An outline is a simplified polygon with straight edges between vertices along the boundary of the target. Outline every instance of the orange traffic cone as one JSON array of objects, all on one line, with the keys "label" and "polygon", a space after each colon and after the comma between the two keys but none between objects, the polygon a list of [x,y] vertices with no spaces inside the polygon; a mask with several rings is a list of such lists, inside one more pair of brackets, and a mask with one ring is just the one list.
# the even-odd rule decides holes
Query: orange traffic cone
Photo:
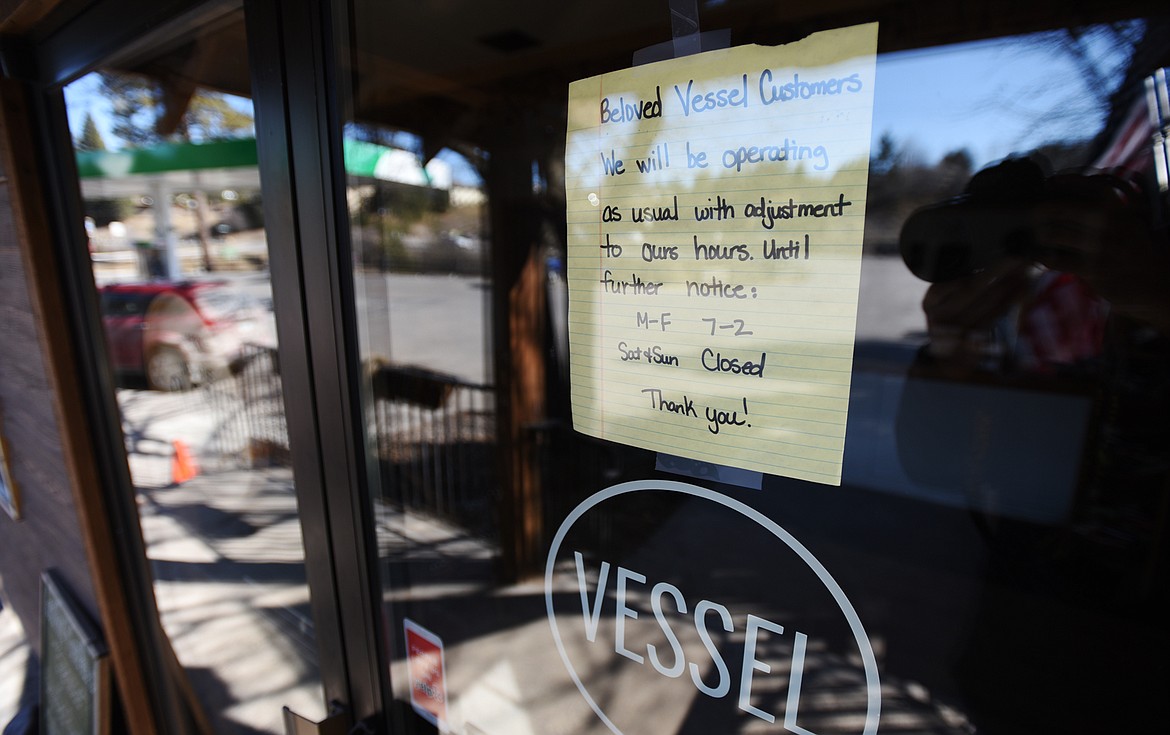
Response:
[{"label": "orange traffic cone", "polygon": [[186,443],[180,440],[173,440],[172,483],[177,485],[192,479],[200,473]]}]

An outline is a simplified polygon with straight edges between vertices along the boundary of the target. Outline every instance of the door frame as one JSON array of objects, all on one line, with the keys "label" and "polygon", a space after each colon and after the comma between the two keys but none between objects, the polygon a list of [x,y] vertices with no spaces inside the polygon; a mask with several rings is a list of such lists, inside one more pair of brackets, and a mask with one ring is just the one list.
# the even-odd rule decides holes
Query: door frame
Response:
[{"label": "door frame", "polygon": [[[271,267],[275,299],[283,292],[299,294],[300,303],[277,305],[277,320],[298,317],[299,330],[291,339],[290,369],[300,372],[292,383],[313,397],[311,415],[288,416],[299,499],[301,478],[312,473],[313,488],[301,509],[307,557],[330,571],[319,570],[316,579],[322,585],[329,576],[335,609],[328,614],[340,638],[330,650],[344,656],[348,706],[355,720],[380,728],[391,699],[380,606],[377,546],[369,498],[360,385],[360,373],[348,214],[345,199],[345,172],[338,98],[339,64],[333,43],[334,11],[327,0],[287,3],[276,0],[246,0],[262,183],[290,189],[277,195],[275,204],[292,208],[287,211],[266,213],[270,240],[284,240],[285,257]],[[311,442],[315,442],[313,457],[296,456]],[[283,369],[285,335],[280,334]],[[286,396],[297,395],[285,382]],[[307,413],[310,406],[290,407]]]},{"label": "door frame", "polygon": [[376,568],[376,542],[367,499],[354,306],[340,127],[333,80],[338,66],[332,48],[333,11],[326,0],[289,4],[273,0],[207,0],[194,7],[182,0],[120,0],[90,5],[45,36],[6,40],[0,52],[6,76],[19,78],[29,92],[29,117],[42,133],[34,136],[66,319],[63,328],[75,354],[81,401],[73,421],[83,422],[92,441],[101,499],[98,524],[107,531],[114,550],[110,572],[119,580],[133,650],[142,671],[141,682],[159,732],[188,732],[193,719],[176,690],[169,645],[160,622],[123,443],[113,374],[109,366],[83,224],[83,206],[63,95],[64,86],[105,63],[174,38],[190,27],[244,7],[273,298],[293,470],[322,684],[330,706],[381,732],[390,699]]}]

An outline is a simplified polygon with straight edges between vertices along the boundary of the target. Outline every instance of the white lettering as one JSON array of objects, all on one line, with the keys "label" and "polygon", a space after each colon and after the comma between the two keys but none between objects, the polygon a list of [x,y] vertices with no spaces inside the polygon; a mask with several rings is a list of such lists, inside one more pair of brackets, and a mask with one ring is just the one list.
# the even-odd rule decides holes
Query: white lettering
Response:
[{"label": "white lettering", "polygon": [[695,662],[690,663],[691,678],[698,689],[708,696],[715,698],[722,698],[728,694],[730,687],[730,675],[726,664],[714,643],[707,629],[706,622],[706,615],[710,610],[718,613],[722,621],[724,630],[729,633],[734,630],[731,615],[726,607],[703,599],[695,607],[695,623],[697,632],[714,664],[719,675],[717,687],[709,687],[702,681],[699,666]]},{"label": "white lettering", "polygon": [[[737,681],[740,689],[736,708],[794,735],[812,735],[798,724],[800,699],[803,693],[803,670],[809,644],[808,637],[794,628],[794,620],[784,627],[743,611],[743,620],[724,606],[702,598],[693,604],[679,587],[651,582],[638,590],[646,601],[643,613],[653,606],[657,622],[639,621],[638,612],[631,608],[630,583],[646,585],[645,576],[619,567],[614,622],[615,652],[642,665],[644,658],[633,653],[626,645],[627,626],[633,625],[639,653],[649,654],[654,649],[642,642],[647,638],[669,641],[657,647],[655,671],[669,675],[678,671],[680,652],[695,688],[711,698],[726,698]],[[749,506],[715,492],[683,483],[650,480],[620,484],[596,494],[577,507],[560,526],[548,553],[544,591],[549,624],[560,655],[579,689],[595,713],[608,723],[609,718],[593,699],[570,659],[559,626],[553,585],[565,535],[588,511],[611,498],[641,491],[667,491],[715,502],[757,523],[802,559],[837,602],[855,640],[860,660],[853,667],[864,669],[864,725],[858,724],[860,734],[872,735],[878,731],[882,697],[876,657],[855,610],[832,577],[810,552],[778,525]],[[601,618],[607,611],[609,564],[599,561],[600,575],[587,574],[583,555],[575,554],[584,631],[594,643],[601,630]],[[771,673],[786,654],[772,650],[759,640],[761,629],[773,635],[793,635],[789,665],[783,673],[768,677],[768,697],[753,697],[753,683],[759,683],[756,672]],[[696,640],[682,631],[685,609],[692,608]],[[731,661],[720,649],[722,641],[738,650],[741,639],[745,649]],[[587,682],[599,666],[606,668],[613,664],[590,658]],[[785,708],[785,714],[773,716],[750,705],[754,701],[771,709]],[[598,589],[591,593],[587,588],[589,575],[598,580]],[[710,612],[718,613],[719,623],[711,623]],[[663,651],[667,644],[672,649],[673,661]],[[666,638],[659,639],[658,628]],[[856,714],[861,717],[860,701]]]},{"label": "white lettering", "polygon": [[632,580],[641,584],[646,584],[646,578],[642,575],[619,566],[617,574],[617,615],[615,623],[615,652],[640,664],[644,663],[643,657],[627,649],[624,644],[625,638],[625,618],[638,619],[638,611],[626,606],[626,580]]},{"label": "white lettering", "polygon": [[771,666],[762,662],[755,658],[758,634],[760,627],[779,635],[784,633],[783,627],[767,620],[748,614],[747,619],[746,636],[738,704],[739,708],[769,723],[774,723],[776,717],[751,705],[750,701],[752,680],[754,670],[769,674]]},{"label": "white lettering", "polygon": [[674,658],[674,663],[670,668],[663,666],[657,654],[655,645],[647,644],[648,655],[654,668],[666,677],[677,678],[681,676],[685,669],[686,663],[681,645],[677,637],[671,628],[664,614],[661,600],[664,592],[668,592],[675,600],[676,609],[681,613],[687,613],[686,604],[681,592],[674,586],[666,582],[660,582],[652,588],[651,604],[655,616],[672,650]]},{"label": "white lettering", "polygon": [[599,577],[591,614],[588,596],[583,557],[580,552],[574,552],[584,621],[587,640],[592,643],[595,639],[598,627],[610,564],[603,561],[600,568]]},{"label": "white lettering", "polygon": [[[717,676],[713,686],[704,681],[699,661],[688,661],[686,653],[668,617],[668,609],[663,600],[668,596],[673,599],[673,612],[688,614],[688,605],[682,590],[665,581],[654,584],[650,594],[650,607],[673,657],[669,666],[664,663],[656,645],[646,644],[646,652],[654,669],[668,678],[679,678],[689,669],[691,681],[699,691],[712,698],[723,698],[729,694],[732,682],[731,672],[708,627],[708,614],[716,613],[723,630],[728,633],[736,631],[732,615],[726,606],[704,599],[694,605],[693,618],[695,629]],[[751,614],[747,614],[744,647],[739,681],[738,708],[768,723],[775,723],[775,716],[751,705],[754,672],[771,673],[772,667],[757,656],[761,629],[776,635],[784,635],[784,626]],[[618,565],[616,576],[616,598],[614,628],[614,652],[639,664],[645,664],[645,657],[626,647],[627,620],[639,620],[639,611],[629,604],[630,583],[647,585],[647,577],[637,572]],[[586,639],[595,642],[601,618],[610,566],[608,562],[601,562],[596,589],[590,599],[583,555],[574,551]],[[794,639],[783,728],[794,735],[816,735],[797,724],[807,640],[805,633],[793,631]]]},{"label": "white lettering", "polygon": [[795,640],[793,651],[784,724],[785,729],[797,735],[816,735],[810,731],[800,726],[796,722],[798,715],[799,700],[803,674],[803,667],[807,642],[807,635],[795,631],[794,636]]}]

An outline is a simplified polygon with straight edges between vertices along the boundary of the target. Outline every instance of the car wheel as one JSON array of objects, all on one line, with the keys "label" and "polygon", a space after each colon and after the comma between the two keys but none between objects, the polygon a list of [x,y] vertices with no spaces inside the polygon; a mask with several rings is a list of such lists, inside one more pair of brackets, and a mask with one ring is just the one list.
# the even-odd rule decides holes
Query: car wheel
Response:
[{"label": "car wheel", "polygon": [[155,349],[147,360],[146,369],[146,375],[148,384],[151,389],[162,391],[184,391],[190,389],[192,385],[191,374],[185,358],[177,348],[163,346]]}]

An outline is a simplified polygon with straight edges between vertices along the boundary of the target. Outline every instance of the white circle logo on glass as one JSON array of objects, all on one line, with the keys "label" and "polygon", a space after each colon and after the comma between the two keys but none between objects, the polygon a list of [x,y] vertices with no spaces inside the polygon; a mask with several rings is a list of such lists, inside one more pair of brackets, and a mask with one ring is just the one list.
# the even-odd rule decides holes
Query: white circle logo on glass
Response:
[{"label": "white circle logo on glass", "polygon": [[802,543],[760,511],[721,493],[681,482],[656,480],[622,483],[594,494],[569,513],[553,538],[546,565],[544,602],[558,653],[581,695],[609,730],[618,735],[658,735],[669,732],[785,732],[797,735],[874,735],[878,731],[881,695],[876,657],[859,617],[838,583]]}]

